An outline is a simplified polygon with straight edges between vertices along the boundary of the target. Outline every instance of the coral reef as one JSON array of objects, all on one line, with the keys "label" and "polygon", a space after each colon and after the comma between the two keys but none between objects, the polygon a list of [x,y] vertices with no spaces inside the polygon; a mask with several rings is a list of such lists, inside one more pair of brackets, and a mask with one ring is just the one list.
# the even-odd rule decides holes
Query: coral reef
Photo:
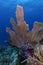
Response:
[{"label": "coral reef", "polygon": [[43,65],[43,46],[39,44],[37,44],[34,50],[34,54],[33,57],[30,56],[22,62],[23,64],[26,60],[27,61],[27,65]]},{"label": "coral reef", "polygon": [[[13,26],[13,29],[12,30],[8,27],[6,28],[6,30],[9,34],[10,35],[10,42],[9,43],[12,47],[15,46],[19,48],[21,48],[22,46],[25,46],[27,44],[27,45],[30,44],[34,48],[34,54],[33,54],[33,57],[31,56],[24,60],[23,62],[25,62],[27,60],[28,65],[29,65],[29,63],[28,62],[30,61],[31,62],[31,60],[34,62],[30,63],[30,65],[32,65],[33,64],[33,65],[43,65],[43,50],[42,50],[42,47],[43,47],[43,41],[41,45],[39,41],[42,39],[43,39],[43,23],[41,23],[36,21],[36,22],[34,22],[34,26],[33,26],[33,29],[31,31],[29,31],[29,25],[24,21],[24,12],[23,12],[23,8],[21,6],[17,6],[17,9],[16,10],[17,25],[16,22],[13,20],[13,18],[10,19],[10,22],[12,25]],[[37,51],[35,52],[35,50]],[[39,45],[38,44],[39,44]],[[38,46],[37,45],[38,45]],[[35,47],[35,48],[34,47]],[[35,64],[34,64],[35,63]]]},{"label": "coral reef", "polygon": [[18,52],[16,48],[7,47],[7,48],[3,46],[0,45],[0,65],[16,65],[17,64],[18,56]]}]

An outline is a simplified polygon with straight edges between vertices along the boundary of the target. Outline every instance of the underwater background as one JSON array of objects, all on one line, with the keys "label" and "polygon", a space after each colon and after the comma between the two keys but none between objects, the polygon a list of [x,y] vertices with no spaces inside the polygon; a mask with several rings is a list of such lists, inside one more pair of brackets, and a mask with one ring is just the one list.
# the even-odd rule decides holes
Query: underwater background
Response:
[{"label": "underwater background", "polygon": [[[42,22],[43,24],[43,0],[0,0],[0,65],[16,65],[16,64],[17,63],[17,65],[20,65],[20,64],[15,61],[18,61],[19,55],[19,50],[18,49],[14,47],[15,48],[10,47],[6,42],[6,39],[8,41],[10,37],[9,36],[9,35],[6,31],[6,27],[10,27],[11,30],[12,28],[12,26],[9,21],[10,21],[11,17],[12,19],[13,17],[17,24],[16,14],[16,10],[17,6],[18,5],[23,7],[24,15],[24,20],[25,20],[28,25],[29,23],[29,29],[31,30],[33,28],[33,24],[35,21]],[[21,64],[23,65],[27,64],[25,63],[26,64]],[[4,48],[4,46],[5,46],[5,47]],[[9,51],[10,51],[10,52],[9,53]]]},{"label": "underwater background", "polygon": [[13,17],[16,22],[16,13],[15,15],[17,5],[19,5],[23,7],[24,13],[24,18],[27,24],[28,23],[31,31],[31,29],[32,29],[34,21],[42,22],[43,24],[43,0],[0,0],[0,44],[6,46],[7,45],[4,41],[9,39],[9,36],[7,32],[6,34],[6,27],[8,27],[12,28],[12,27],[9,21],[10,21],[10,18]]}]

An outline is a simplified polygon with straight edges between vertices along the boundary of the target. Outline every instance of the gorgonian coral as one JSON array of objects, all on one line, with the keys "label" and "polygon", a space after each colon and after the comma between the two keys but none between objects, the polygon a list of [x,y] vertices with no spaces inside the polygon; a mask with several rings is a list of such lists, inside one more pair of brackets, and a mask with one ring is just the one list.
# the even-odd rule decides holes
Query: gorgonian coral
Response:
[{"label": "gorgonian coral", "polygon": [[12,45],[20,46],[28,42],[28,36],[29,38],[28,34],[29,32],[28,28],[28,24],[26,24],[25,20],[24,22],[23,13],[23,8],[21,6],[17,6],[16,16],[17,20],[17,25],[11,17],[10,21],[13,27],[13,31],[11,30],[7,27],[6,30],[10,35],[10,38],[12,42]]},{"label": "gorgonian coral", "polygon": [[[20,47],[26,44],[30,43],[33,46],[39,43],[40,40],[43,38],[43,23],[34,22],[34,26],[33,29],[31,31],[29,31],[29,27],[28,24],[24,21],[24,12],[23,12],[23,8],[21,6],[17,6],[17,9],[16,10],[17,25],[16,22],[13,20],[13,18],[10,19],[10,22],[12,24],[13,28],[12,30],[9,28],[7,26],[6,30],[9,34],[10,35],[10,43],[9,43],[11,46],[17,46],[17,47]],[[37,50],[37,54],[34,54],[34,58],[36,56],[35,61],[36,61],[36,59],[37,59],[38,65],[41,65],[42,64],[43,65],[43,57],[41,56],[41,54],[43,55],[43,53],[40,54],[40,48],[39,48],[39,50]],[[29,59],[32,59],[33,57]],[[41,57],[42,59],[40,59]],[[38,56],[38,55],[40,55]],[[39,58],[39,60],[38,59]],[[39,46],[40,47],[40,46]],[[40,56],[40,57],[39,57]],[[38,57],[38,58],[37,58]],[[42,61],[41,60],[42,60]]]},{"label": "gorgonian coral", "polygon": [[15,22],[12,17],[10,20],[11,25],[12,23],[13,29],[12,31],[11,29],[7,27],[6,30],[10,35],[10,38],[12,42],[11,45],[21,46],[21,45],[26,43],[29,42],[30,43],[31,42],[32,44],[32,41],[37,41],[43,37],[43,31],[39,32],[42,28],[43,30],[43,23],[34,22],[34,26],[32,30],[33,31],[29,31],[29,27],[27,23],[26,25],[26,21],[25,23],[24,18],[23,8],[21,6],[17,6],[16,15],[17,21],[17,25]]}]

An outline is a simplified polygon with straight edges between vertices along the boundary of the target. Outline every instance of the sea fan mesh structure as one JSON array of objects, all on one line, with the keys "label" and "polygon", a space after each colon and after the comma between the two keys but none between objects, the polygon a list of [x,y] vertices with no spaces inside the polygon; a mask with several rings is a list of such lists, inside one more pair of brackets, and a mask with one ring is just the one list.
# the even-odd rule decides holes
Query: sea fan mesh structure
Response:
[{"label": "sea fan mesh structure", "polygon": [[[13,18],[10,19],[10,22],[12,24],[13,28],[12,30],[9,28],[7,26],[6,30],[9,34],[10,35],[10,43],[9,43],[11,46],[17,46],[17,47],[20,47],[28,43],[30,43],[33,47],[37,44],[37,45],[42,38],[43,38],[43,23],[39,23],[37,21],[36,22],[34,22],[34,26],[33,29],[31,31],[29,31],[29,27],[28,24],[24,21],[24,12],[23,12],[23,8],[21,6],[17,6],[17,9],[16,10],[17,25],[16,22],[13,20]],[[37,49],[37,47],[35,49],[37,50],[37,53],[34,51],[34,56],[33,57],[30,57],[30,59],[29,58],[27,59],[29,61],[29,60],[32,60],[35,61],[37,63],[33,64],[34,65],[36,64],[36,65],[43,65],[43,53],[41,52],[41,47],[40,47],[41,45],[38,45],[39,46],[39,49]],[[30,64],[27,61],[28,65]],[[31,62],[31,61],[30,61]],[[31,65],[32,65],[32,64]]]}]

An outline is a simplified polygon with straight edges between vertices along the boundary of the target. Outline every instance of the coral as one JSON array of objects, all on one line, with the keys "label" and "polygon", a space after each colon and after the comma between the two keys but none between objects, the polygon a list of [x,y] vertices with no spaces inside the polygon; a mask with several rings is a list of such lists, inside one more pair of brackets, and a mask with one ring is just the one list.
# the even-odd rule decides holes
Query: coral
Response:
[{"label": "coral", "polygon": [[0,65],[16,65],[17,64],[18,56],[18,52],[16,48],[6,47],[8,48],[1,46],[0,47]]},{"label": "coral", "polygon": [[40,30],[43,29],[43,24],[41,23],[35,22],[34,24],[34,28],[32,30],[32,39],[36,41],[37,39],[37,41],[42,38],[43,38],[43,31]]},{"label": "coral", "polygon": [[13,27],[13,31],[11,30],[7,27],[6,30],[10,35],[10,38],[12,42],[12,45],[21,46],[26,43],[28,42],[28,36],[29,38],[28,34],[29,32],[28,28],[28,24],[26,24],[25,20],[24,22],[23,13],[23,8],[21,6],[17,6],[16,16],[17,20],[17,25],[11,17],[10,21]]},{"label": "coral", "polygon": [[[43,38],[43,23],[37,22],[38,21],[34,22],[34,26],[33,26],[33,29],[31,31],[29,31],[29,25],[24,21],[24,12],[23,12],[23,8],[21,6],[17,6],[17,9],[16,10],[17,25],[13,18],[10,19],[10,22],[12,24],[13,28],[12,30],[9,28],[7,26],[6,30],[9,34],[10,35],[10,41],[9,43],[11,46],[17,46],[17,47],[25,46],[25,44],[28,44],[28,43],[31,44],[33,47],[36,46],[36,44],[38,44],[40,40]],[[37,49],[37,47],[36,47],[37,53],[35,54],[35,51],[34,51],[34,54],[33,57],[30,57],[30,59],[29,58],[27,59],[29,61],[29,60],[33,60],[36,61],[37,64],[36,65],[43,65],[43,53],[41,52],[42,49],[41,49],[41,47],[40,47],[41,44],[39,45],[39,49]],[[34,65],[35,65],[35,64]]]},{"label": "coral", "polygon": [[33,43],[37,42],[38,41],[42,38],[43,38],[43,31],[39,31],[42,29],[43,29],[43,23],[41,23],[35,22],[34,25],[33,29],[30,31],[29,32],[29,27],[27,23],[24,21],[24,17],[23,8],[21,6],[17,6],[16,12],[17,24],[15,22],[12,17],[10,20],[11,25],[12,23],[13,29],[12,31],[11,29],[7,27],[6,30],[9,34],[10,36],[10,40],[13,42],[9,43],[14,46],[16,45],[17,46],[21,46],[27,43],[27,42],[32,44]]},{"label": "coral", "polygon": [[29,65],[29,59],[31,64],[32,65],[31,60],[33,63],[33,65],[43,65],[43,48],[42,50],[43,47],[43,46],[42,46],[39,44],[37,44],[37,45],[34,52],[34,56],[29,58],[28,56],[27,62]]}]

